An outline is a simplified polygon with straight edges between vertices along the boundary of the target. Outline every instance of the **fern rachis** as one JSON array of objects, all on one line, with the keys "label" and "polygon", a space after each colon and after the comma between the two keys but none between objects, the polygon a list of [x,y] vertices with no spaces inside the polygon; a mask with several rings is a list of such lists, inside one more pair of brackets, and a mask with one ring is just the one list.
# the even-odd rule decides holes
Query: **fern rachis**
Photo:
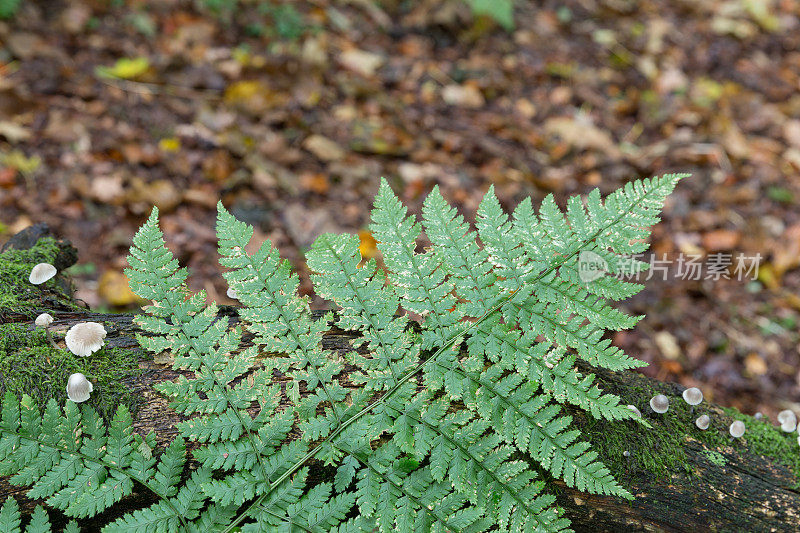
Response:
[{"label": "fern rachis", "polygon": [[[474,231],[435,189],[424,202],[421,223],[409,214],[384,181],[376,198],[371,227],[386,266],[362,260],[357,236],[324,234],[318,238],[307,255],[317,293],[338,305],[337,313],[313,321],[307,299],[297,296],[298,278],[268,241],[252,255],[245,252],[254,230],[233,218],[220,204],[217,229],[223,274],[241,302],[242,326],[229,327],[202,293],[191,295],[185,286],[187,275],[166,248],[155,211],[133,240],[127,273],[135,293],[154,302],[136,322],[146,334],[137,338],[148,351],[172,350],[176,367],[195,374],[156,386],[187,419],[177,425],[180,435],[157,460],[152,457],[152,439],[133,436],[130,416],[121,410],[106,431],[90,409],[69,404],[63,414],[51,401],[42,420],[28,399],[5,398],[0,429],[0,452],[4,471],[22,470],[13,480],[72,516],[93,516],[129,493],[134,480],[149,488],[158,499],[151,507],[130,513],[108,526],[108,530],[261,531],[395,531],[561,531],[567,529],[533,464],[582,491],[630,498],[561,409],[565,402],[609,421],[635,418],[631,411],[575,368],[576,357],[616,371],[641,365],[602,338],[604,331],[630,328],[639,320],[610,307],[606,301],[628,297],[641,287],[608,275],[586,283],[578,275],[578,253],[589,250],[606,260],[611,275],[621,271],[621,258],[640,252],[664,200],[681,176],[675,175],[630,184],[602,200],[597,192],[569,201],[564,214],[548,196],[537,214],[526,200],[509,217],[490,189],[482,201]],[[320,346],[329,321],[360,335],[344,362],[332,357]],[[41,430],[57,423],[83,431],[79,441],[62,431],[57,444]],[[182,482],[186,455],[184,441],[199,443],[192,455],[200,467]],[[333,480],[310,480],[311,460],[333,467]],[[424,316],[417,333],[398,308]],[[416,242],[424,230],[434,247],[416,253]],[[254,335],[254,347],[240,349],[244,329]],[[275,381],[276,370],[291,378],[284,389]],[[79,491],[72,501],[66,489]],[[276,354],[259,361],[261,352]]]}]

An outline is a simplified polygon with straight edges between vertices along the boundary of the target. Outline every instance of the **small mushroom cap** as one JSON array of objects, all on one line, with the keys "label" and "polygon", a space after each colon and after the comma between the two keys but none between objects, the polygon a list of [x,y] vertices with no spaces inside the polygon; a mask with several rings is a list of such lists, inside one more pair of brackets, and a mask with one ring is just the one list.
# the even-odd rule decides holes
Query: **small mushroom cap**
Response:
[{"label": "small mushroom cap", "polygon": [[47,263],[40,263],[35,265],[31,271],[29,278],[30,283],[37,285],[44,283],[55,276],[57,272],[56,268],[52,265]]},{"label": "small mushroom cap", "polygon": [[780,412],[777,416],[777,420],[782,426],[788,422],[793,423],[796,427],[797,423],[797,418],[795,414],[792,410],[787,409]]},{"label": "small mushroom cap", "polygon": [[703,395],[701,390],[696,387],[685,389],[682,394],[683,398],[687,404],[694,406],[700,404],[703,400]]},{"label": "small mushroom cap", "polygon": [[636,416],[641,418],[642,416],[641,412],[639,410],[636,406],[632,405],[626,405],[627,409],[631,410]]},{"label": "small mushroom cap", "polygon": [[762,420],[763,418],[763,413],[759,412],[757,412],[754,414],[754,418],[757,420]]},{"label": "small mushroom cap", "polygon": [[226,293],[227,297],[231,299],[238,299],[238,295],[235,289],[231,288],[227,288]]},{"label": "small mushroom cap", "polygon": [[69,399],[77,404],[88,400],[93,389],[92,383],[81,373],[76,373],[69,376],[66,391]]},{"label": "small mushroom cap", "polygon": [[630,451],[626,450],[624,451],[623,452],[623,456],[626,457],[630,457],[631,455]]},{"label": "small mushroom cap", "polygon": [[54,319],[50,314],[46,313],[41,313],[35,320],[35,325],[41,327],[47,327],[52,323]]},{"label": "small mushroom cap", "polygon": [[697,418],[695,422],[696,425],[699,429],[704,430],[708,429],[710,422],[710,418],[709,416],[704,414]]},{"label": "small mushroom cap", "polygon": [[790,419],[786,419],[785,421],[781,423],[781,430],[787,433],[789,433],[794,432],[798,425],[794,420]]},{"label": "small mushroom cap", "polygon": [[65,341],[68,349],[77,356],[86,357],[90,355],[101,348],[104,342],[106,335],[106,331],[101,324],[94,322],[83,322],[72,326],[65,336]]},{"label": "small mushroom cap", "polygon": [[651,408],[654,412],[662,414],[668,411],[669,407],[669,401],[667,397],[663,394],[659,394],[650,399],[650,404]]},{"label": "small mushroom cap", "polygon": [[736,420],[730,425],[729,430],[731,437],[738,438],[742,437],[745,432],[745,423],[739,420]]}]

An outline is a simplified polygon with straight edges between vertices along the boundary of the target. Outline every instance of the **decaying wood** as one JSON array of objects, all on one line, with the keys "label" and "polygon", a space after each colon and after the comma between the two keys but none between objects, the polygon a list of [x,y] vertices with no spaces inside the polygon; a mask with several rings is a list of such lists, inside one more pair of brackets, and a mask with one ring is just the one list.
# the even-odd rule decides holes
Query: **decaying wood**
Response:
[{"label": "decaying wood", "polygon": [[[733,443],[712,449],[688,436],[684,448],[689,464],[673,473],[669,480],[640,475],[620,476],[620,482],[637,497],[633,502],[582,493],[558,483],[558,503],[572,521],[575,531],[662,531],[673,532],[730,531],[800,531],[800,496],[797,477],[785,466],[770,458],[753,454]],[[143,395],[145,400],[136,417],[135,430],[143,434],[154,430],[161,445],[176,435],[174,424],[181,418],[168,408],[166,400],[152,390],[152,384],[175,378],[178,374],[167,365],[154,363],[152,357],[142,354],[144,372],[135,385],[135,393]],[[87,311],[55,311],[56,325],[65,330],[76,322],[90,320],[113,324],[106,339],[110,346],[136,348],[135,334],[138,330],[132,322],[132,315],[98,314]],[[633,372],[616,373],[599,372],[598,379],[604,390],[615,391],[653,388],[650,379]],[[151,501],[149,493],[142,489],[102,516],[83,524],[91,530],[124,511],[144,506]],[[345,332],[333,331],[324,336],[324,347],[329,350],[351,350],[349,343],[353,336]],[[10,486],[4,478],[0,483],[0,501],[12,493],[29,513],[34,503],[24,499],[24,490]],[[222,307],[221,318],[234,322],[238,320],[234,308]],[[722,467],[709,458],[709,451],[718,453],[725,459]],[[718,416],[726,417],[720,408],[713,407]],[[672,389],[677,397],[681,388],[675,384]],[[11,321],[22,321],[23,317],[12,317]],[[631,424],[631,431],[643,431]],[[69,253],[69,244],[65,243],[65,253]]]}]

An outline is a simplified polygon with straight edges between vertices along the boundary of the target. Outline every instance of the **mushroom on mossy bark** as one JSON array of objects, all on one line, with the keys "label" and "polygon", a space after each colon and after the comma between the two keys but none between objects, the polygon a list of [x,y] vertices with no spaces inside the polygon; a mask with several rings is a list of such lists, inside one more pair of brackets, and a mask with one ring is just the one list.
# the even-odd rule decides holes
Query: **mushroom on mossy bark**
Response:
[{"label": "mushroom on mossy bark", "polygon": [[701,390],[697,387],[693,387],[687,389],[683,391],[682,396],[685,402],[690,405],[693,406],[700,404],[703,400],[703,395]]},{"label": "mushroom on mossy bark", "polygon": [[732,437],[737,438],[741,438],[744,434],[746,430],[744,422],[739,420],[735,420],[729,427],[729,432]]},{"label": "mushroom on mossy bark", "polygon": [[39,285],[47,281],[55,276],[57,272],[56,268],[52,265],[48,263],[38,263],[32,269],[29,278],[30,284]]},{"label": "mushroom on mossy bark", "polygon": [[669,408],[669,400],[664,394],[658,394],[651,398],[649,403],[652,410],[657,413],[662,414],[667,412]]},{"label": "mushroom on mossy bark", "polygon": [[632,405],[625,406],[637,416],[635,417],[642,418],[642,415],[640,411],[636,406]]},{"label": "mushroom on mossy bark", "polygon": [[65,336],[65,341],[68,349],[74,354],[81,357],[87,357],[100,349],[103,345],[106,334],[106,330],[101,324],[94,322],[83,322],[72,326]]},{"label": "mushroom on mossy bark", "polygon": [[702,392],[699,388],[695,387],[691,387],[683,391],[682,396],[684,400],[690,407],[690,413],[692,417],[694,413],[694,407],[699,404],[703,401],[703,396]]},{"label": "mushroom on mossy bark", "polygon": [[93,389],[92,383],[81,373],[75,373],[69,376],[66,391],[69,399],[77,404],[88,400]]},{"label": "mushroom on mossy bark", "polygon": [[787,410],[782,411],[778,414],[777,419],[780,424],[781,430],[787,433],[794,432],[797,427],[797,418],[795,414],[792,410]]},{"label": "mushroom on mossy bark", "polygon": [[52,338],[52,334],[48,328],[52,323],[54,319],[49,313],[43,313],[38,315],[34,322],[36,326],[44,328],[47,340],[52,347],[58,348]]}]

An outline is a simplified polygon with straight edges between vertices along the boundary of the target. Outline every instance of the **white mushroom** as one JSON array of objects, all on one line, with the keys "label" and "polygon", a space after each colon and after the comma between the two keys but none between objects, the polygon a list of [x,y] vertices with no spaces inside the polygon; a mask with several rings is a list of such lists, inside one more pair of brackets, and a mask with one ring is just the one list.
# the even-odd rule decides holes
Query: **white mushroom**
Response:
[{"label": "white mushroom", "polygon": [[700,389],[696,387],[692,387],[687,389],[683,391],[682,396],[685,402],[690,405],[693,406],[700,404],[703,400],[703,395]]},{"label": "white mushroom", "polygon": [[763,418],[763,413],[759,412],[757,412],[754,414],[754,418],[757,420],[762,420]]},{"label": "white mushroom", "polygon": [[649,402],[652,410],[657,413],[662,414],[668,411],[669,407],[669,401],[667,397],[663,394],[659,394],[651,398],[650,402]]},{"label": "white mushroom", "polygon": [[44,283],[55,276],[57,272],[56,268],[52,265],[47,263],[40,263],[35,265],[31,271],[29,278],[30,283],[37,285]]},{"label": "white mushroom", "polygon": [[53,318],[50,314],[46,313],[41,313],[35,320],[35,325],[39,327],[43,327],[45,329],[46,337],[49,343],[54,347],[57,347],[52,339],[51,333],[47,327],[53,322]]},{"label": "white mushroom", "polygon": [[41,327],[47,327],[53,322],[53,318],[50,314],[46,313],[41,313],[43,314],[38,315],[35,321],[35,325]]},{"label": "white mushroom", "polygon": [[641,418],[642,416],[641,412],[639,410],[636,406],[632,405],[626,405],[627,409],[631,410],[637,417]]},{"label": "white mushroom", "polygon": [[696,419],[695,424],[699,429],[704,430],[708,429],[710,422],[710,417],[706,414],[702,415]]},{"label": "white mushroom", "polygon": [[66,390],[69,400],[78,403],[88,400],[93,389],[92,383],[81,373],[76,373],[69,376]]},{"label": "white mushroom", "polygon": [[778,413],[777,419],[780,424],[783,431],[788,433],[794,431],[797,427],[797,418],[795,414],[792,410],[785,410]]},{"label": "white mushroom", "polygon": [[85,358],[100,349],[103,345],[106,335],[106,331],[101,324],[94,322],[83,322],[75,325],[70,328],[65,337],[67,348],[74,354]]},{"label": "white mushroom", "polygon": [[238,299],[238,296],[236,290],[232,288],[227,288],[226,293],[227,297],[231,299]]},{"label": "white mushroom", "polygon": [[739,420],[736,420],[730,425],[729,430],[730,435],[735,438],[741,438],[745,432],[745,423]]}]

